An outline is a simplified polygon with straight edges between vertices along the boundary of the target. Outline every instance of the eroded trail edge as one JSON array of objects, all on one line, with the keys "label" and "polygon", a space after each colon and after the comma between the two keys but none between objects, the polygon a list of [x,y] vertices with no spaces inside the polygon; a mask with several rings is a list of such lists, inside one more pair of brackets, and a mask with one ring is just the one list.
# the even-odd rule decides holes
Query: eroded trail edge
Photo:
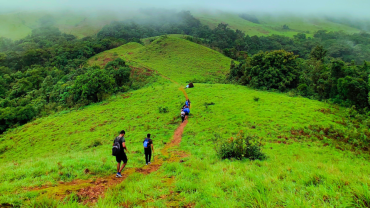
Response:
[{"label": "eroded trail edge", "polygon": [[[188,154],[173,147],[178,146],[181,142],[182,136],[184,129],[188,122],[188,120],[184,120],[175,131],[171,141],[165,145],[165,146],[160,152],[164,157],[160,157],[156,156],[154,162],[148,166],[144,166],[135,168],[125,168],[122,174],[122,178],[116,178],[113,174],[109,176],[96,178],[92,178],[87,180],[83,180],[77,179],[73,181],[64,183],[65,182],[59,182],[57,186],[47,185],[40,187],[28,189],[26,190],[33,191],[39,191],[44,194],[47,194],[61,200],[67,196],[72,193],[76,193],[79,198],[79,202],[86,204],[92,204],[96,203],[99,199],[104,197],[104,193],[110,188],[125,181],[131,174],[136,173],[140,173],[146,175],[156,171],[161,167],[164,162],[178,162],[184,157],[188,156]],[[187,94],[184,89],[180,87],[179,90],[182,91],[186,99],[188,99]]]}]

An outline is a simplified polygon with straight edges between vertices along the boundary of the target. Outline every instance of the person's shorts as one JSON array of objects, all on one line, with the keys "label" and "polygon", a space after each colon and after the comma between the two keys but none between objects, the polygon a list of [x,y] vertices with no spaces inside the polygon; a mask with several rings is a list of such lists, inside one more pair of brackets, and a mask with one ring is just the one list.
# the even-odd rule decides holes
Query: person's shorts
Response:
[{"label": "person's shorts", "polygon": [[118,163],[122,163],[120,162],[123,161],[123,163],[127,163],[128,160],[126,154],[124,153],[121,155],[116,156],[116,160]]},{"label": "person's shorts", "polygon": [[185,115],[189,115],[189,113],[187,112],[185,112]]}]

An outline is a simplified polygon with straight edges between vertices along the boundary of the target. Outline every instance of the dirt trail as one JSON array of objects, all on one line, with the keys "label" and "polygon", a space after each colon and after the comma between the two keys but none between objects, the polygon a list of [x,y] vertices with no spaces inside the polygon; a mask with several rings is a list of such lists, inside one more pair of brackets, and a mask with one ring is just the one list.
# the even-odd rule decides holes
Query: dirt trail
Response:
[{"label": "dirt trail", "polygon": [[[94,178],[87,180],[80,180],[78,179],[71,182],[64,183],[60,182],[57,186],[47,185],[41,187],[29,189],[26,190],[33,191],[41,191],[41,193],[45,193],[58,199],[62,199],[64,198],[73,192],[77,194],[79,198],[81,203],[88,204],[93,204],[97,202],[100,197],[104,197],[104,194],[108,188],[113,187],[118,184],[122,183],[127,177],[134,173],[140,173],[146,175],[156,171],[161,167],[164,162],[179,162],[184,157],[188,156],[186,153],[178,150],[170,150],[171,148],[179,145],[181,141],[184,129],[188,122],[188,120],[186,120],[176,129],[172,138],[171,142],[167,143],[161,151],[161,155],[165,156],[165,159],[160,158],[156,156],[153,163],[147,166],[140,167],[136,168],[125,168],[122,173],[122,178],[116,178],[113,174],[109,176],[100,178]],[[188,99],[188,96],[185,90],[181,87],[178,89],[183,92],[184,96]],[[176,83],[176,82],[162,75],[161,75],[172,82]],[[86,169],[84,172],[88,174],[89,170]],[[112,167],[112,173],[115,168],[116,167]]]}]

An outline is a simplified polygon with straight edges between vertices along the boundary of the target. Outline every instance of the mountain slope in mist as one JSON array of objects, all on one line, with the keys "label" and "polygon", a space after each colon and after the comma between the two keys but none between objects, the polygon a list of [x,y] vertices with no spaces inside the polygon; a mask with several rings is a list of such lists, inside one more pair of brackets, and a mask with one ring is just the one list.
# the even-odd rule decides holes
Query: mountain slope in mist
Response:
[{"label": "mountain slope in mist", "polygon": [[[143,12],[127,12],[117,13],[107,12],[91,13],[66,11],[54,12],[37,12],[17,12],[0,14],[0,37],[4,37],[16,40],[23,38],[30,34],[32,30],[38,27],[46,25],[53,25],[59,28],[62,32],[74,35],[80,38],[93,35],[97,33],[106,25],[113,21],[131,19],[137,19],[143,16]],[[260,14],[255,16],[253,15],[258,22],[243,19],[243,13],[232,13],[220,12],[214,13],[193,11],[194,16],[204,24],[214,28],[220,23],[224,23],[228,24],[230,28],[240,30],[251,36],[255,35],[259,36],[263,36],[275,34],[292,37],[294,35],[301,32],[312,34],[318,30],[339,31],[343,31],[349,33],[356,33],[361,31],[355,26],[351,26],[351,21],[337,21],[333,18],[326,18],[312,17],[308,18],[293,16],[273,16]],[[285,25],[288,27],[283,27]]]},{"label": "mountain slope in mist", "polygon": [[[361,30],[351,26],[326,20],[325,18],[314,17],[308,18],[293,16],[287,16],[259,15],[254,15],[219,12],[220,13],[194,13],[194,16],[202,22],[202,24],[208,25],[209,27],[214,28],[220,23],[228,24],[231,29],[243,31],[246,34],[251,36],[255,35],[260,36],[272,35],[274,34],[292,37],[298,33],[306,33],[311,37],[317,30],[338,31],[343,31],[347,33],[357,33]],[[243,19],[243,15],[251,17]],[[284,27],[285,24],[288,27]]]}]

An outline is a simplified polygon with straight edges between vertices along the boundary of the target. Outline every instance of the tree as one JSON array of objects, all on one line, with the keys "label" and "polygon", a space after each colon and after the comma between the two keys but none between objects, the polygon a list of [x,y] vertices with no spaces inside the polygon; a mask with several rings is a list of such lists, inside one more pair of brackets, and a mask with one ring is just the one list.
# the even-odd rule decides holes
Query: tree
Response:
[{"label": "tree", "polygon": [[115,81],[112,75],[108,73],[106,69],[88,69],[86,73],[77,77],[75,84],[73,87],[75,94],[75,101],[82,100],[87,100],[91,102],[97,102],[102,100],[105,96],[110,94],[114,92]]},{"label": "tree", "polygon": [[310,57],[318,61],[322,61],[323,62],[325,57],[327,53],[327,51],[322,47],[324,46],[318,45],[311,51],[310,56]]},{"label": "tree", "polygon": [[293,88],[297,86],[298,82],[298,77],[297,64],[296,60],[297,56],[290,52],[287,52],[283,50],[276,50],[278,51],[265,52],[261,52],[253,56],[250,63],[251,67],[246,71],[249,71],[249,76],[251,77],[250,84],[253,87],[259,88],[274,89],[279,89],[280,91],[284,91],[289,88]]},{"label": "tree", "polygon": [[368,104],[367,99],[369,90],[368,89],[368,85],[363,79],[359,78],[355,78],[348,76],[344,77],[346,78],[342,78],[338,79],[338,91],[341,96],[345,99],[350,101],[351,105],[355,105],[361,108],[364,108],[368,106]]}]

